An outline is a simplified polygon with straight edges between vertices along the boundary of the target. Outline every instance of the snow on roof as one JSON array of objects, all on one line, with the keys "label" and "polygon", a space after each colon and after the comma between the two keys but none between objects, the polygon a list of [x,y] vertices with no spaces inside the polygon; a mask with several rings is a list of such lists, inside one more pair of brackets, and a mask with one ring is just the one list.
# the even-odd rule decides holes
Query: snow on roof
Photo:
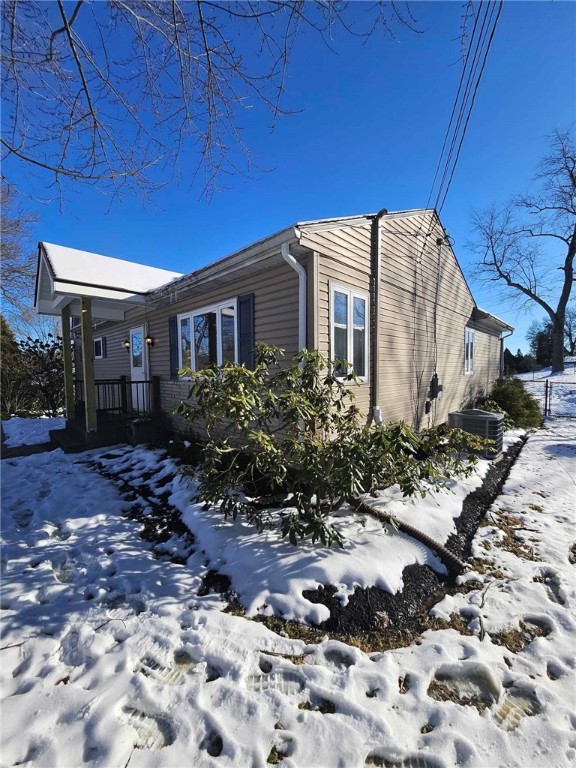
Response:
[{"label": "snow on roof", "polygon": [[132,293],[145,293],[168,283],[182,276],[180,273],[140,264],[64,246],[43,242],[41,244],[46,255],[53,278],[57,281],[108,288],[123,289]]},{"label": "snow on roof", "polygon": [[[378,215],[374,211],[373,213],[359,214],[350,216],[332,217],[298,222],[294,225],[299,228],[332,223],[340,223],[344,224],[352,222],[355,220],[371,219]],[[435,209],[423,208],[410,209],[395,211],[390,211],[382,215],[382,219],[420,215],[428,213],[433,213]]]},{"label": "snow on roof", "polygon": [[475,309],[477,314],[484,317],[479,319],[488,319],[505,328],[510,330],[514,330],[513,326],[510,325],[505,321],[493,314],[477,306]]}]

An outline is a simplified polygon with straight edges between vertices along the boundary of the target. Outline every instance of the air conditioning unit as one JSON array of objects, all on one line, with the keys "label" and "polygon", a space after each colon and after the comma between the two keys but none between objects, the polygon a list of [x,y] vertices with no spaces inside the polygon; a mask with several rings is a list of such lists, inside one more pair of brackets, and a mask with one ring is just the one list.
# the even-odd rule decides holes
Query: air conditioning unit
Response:
[{"label": "air conditioning unit", "polygon": [[455,412],[449,414],[449,427],[458,428],[464,431],[492,441],[491,445],[480,453],[484,458],[495,459],[502,453],[503,443],[504,421],[504,415],[500,413],[495,413],[484,411],[480,409],[466,409],[461,411]]}]

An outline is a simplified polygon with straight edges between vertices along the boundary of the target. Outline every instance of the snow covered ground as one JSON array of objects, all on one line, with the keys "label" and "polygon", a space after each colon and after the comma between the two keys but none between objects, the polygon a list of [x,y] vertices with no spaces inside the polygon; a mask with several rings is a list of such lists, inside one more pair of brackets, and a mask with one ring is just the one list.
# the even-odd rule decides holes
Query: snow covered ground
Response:
[{"label": "snow covered ground", "polygon": [[539,402],[542,410],[544,407],[546,380],[550,386],[549,397],[549,413],[554,416],[565,416],[576,417],[576,366],[572,363],[567,363],[564,371],[552,374],[550,367],[542,369],[541,371],[516,375],[522,380],[527,391],[531,393]]},{"label": "snow covered ground", "polygon": [[[302,547],[295,549],[271,536],[259,539],[247,525],[228,523],[190,503],[191,480],[170,478],[175,465],[156,450],[120,448],[98,462],[147,487],[149,507],[161,493],[168,493],[197,540],[193,554],[175,537],[164,545],[165,552],[182,554],[182,566],[158,557],[138,534],[139,525],[122,514],[138,502],[123,500],[114,486],[88,463],[103,451],[70,456],[58,451],[2,461],[2,577],[1,616],[2,766],[130,768],[204,766],[264,766],[279,759],[284,768],[349,768],[383,765],[408,768],[572,767],[576,760],[576,636],[575,537],[576,422],[557,419],[530,437],[474,543],[476,569],[461,576],[463,591],[445,598],[432,612],[442,619],[457,613],[471,635],[449,628],[427,632],[409,647],[373,655],[329,639],[314,646],[273,633],[260,623],[225,612],[219,595],[198,595],[202,579],[213,566],[228,575],[250,613],[275,611],[310,619],[322,608],[305,600],[301,590],[333,579],[344,601],[355,584],[377,584],[392,591],[401,587],[401,567],[408,562],[424,562],[443,568],[427,548],[369,522],[340,520],[351,542],[343,552]],[[464,495],[480,481],[478,477],[422,503],[383,498],[400,515],[445,541]]]},{"label": "snow covered ground", "polygon": [[6,446],[11,448],[26,445],[34,445],[50,441],[49,431],[66,427],[64,417],[47,418],[43,417],[35,419],[29,418],[22,418],[14,416],[11,419],[2,421],[2,428],[6,439],[5,442]]}]

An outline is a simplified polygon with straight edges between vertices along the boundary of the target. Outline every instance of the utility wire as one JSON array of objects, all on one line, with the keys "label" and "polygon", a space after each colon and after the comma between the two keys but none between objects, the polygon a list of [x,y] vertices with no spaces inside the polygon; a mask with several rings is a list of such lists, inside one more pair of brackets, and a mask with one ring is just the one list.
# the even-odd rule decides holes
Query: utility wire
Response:
[{"label": "utility wire", "polygon": [[481,68],[474,89],[470,106],[462,134],[459,143],[457,152],[448,183],[438,210],[442,211],[444,205],[452,182],[466,133],[480,83],[487,61],[488,56],[494,37],[496,29],[503,6],[503,0],[499,0],[499,5],[498,10],[484,55]]},{"label": "utility wire", "polygon": [[[489,17],[494,7],[494,3],[486,2],[484,5],[484,11],[483,18],[478,37],[476,41],[471,38],[471,49],[473,45],[472,61],[467,76],[465,90],[459,107],[458,116],[453,133],[449,151],[446,159],[440,184],[438,188],[434,207],[436,207],[443,191],[445,182],[452,162],[453,155],[464,118],[464,115],[469,108],[468,104],[473,82],[488,28],[487,24]],[[480,8],[477,18],[478,19],[483,9]]]},{"label": "utility wire", "polygon": [[475,15],[475,19],[473,28],[463,67],[462,68],[460,79],[448,126],[446,130],[443,144],[436,168],[434,177],[426,204],[426,208],[428,208],[440,169],[454,117],[462,88],[470,54],[480,14],[480,8],[479,12]]}]

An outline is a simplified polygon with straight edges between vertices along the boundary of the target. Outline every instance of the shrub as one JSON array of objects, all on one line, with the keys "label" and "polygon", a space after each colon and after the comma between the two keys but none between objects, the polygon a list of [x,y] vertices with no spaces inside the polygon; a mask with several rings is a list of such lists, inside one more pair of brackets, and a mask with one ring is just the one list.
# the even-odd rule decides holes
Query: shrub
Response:
[{"label": "shrub", "polygon": [[50,333],[43,339],[28,337],[24,340],[17,342],[9,326],[2,317],[0,332],[0,340],[2,353],[0,406],[2,417],[6,418],[13,414],[22,415],[54,415],[64,406],[64,396],[62,339]]},{"label": "shrub", "polygon": [[495,413],[500,413],[504,415],[504,430],[514,429],[515,425],[509,414],[494,400],[491,398],[483,398],[478,401],[478,407],[479,407],[488,412]]},{"label": "shrub", "polygon": [[45,340],[28,337],[19,343],[23,365],[23,372],[33,397],[35,406],[47,416],[54,416],[64,407],[64,370],[62,341],[61,337],[48,333]]},{"label": "shrub", "polygon": [[526,428],[539,427],[542,422],[542,415],[537,400],[525,390],[523,382],[519,379],[514,378],[498,379],[488,400],[483,401],[482,407],[489,411],[496,406],[509,417],[512,426]]},{"label": "shrub", "polygon": [[[180,404],[178,412],[191,420],[203,420],[208,436],[203,461],[199,469],[198,499],[208,506],[219,504],[223,514],[235,518],[242,513],[261,530],[267,526],[276,526],[295,544],[305,536],[328,545],[342,542],[340,534],[328,521],[328,516],[346,501],[396,483],[405,495],[424,494],[455,474],[471,472],[476,459],[470,452],[482,442],[457,430],[431,429],[419,434],[404,423],[368,426],[361,420],[352,389],[356,379],[352,373],[340,380],[323,356],[316,351],[303,351],[289,365],[279,366],[282,349],[257,344],[254,371],[233,363],[196,372],[187,369],[180,372],[191,378],[190,402]],[[285,508],[274,513],[269,509],[283,504]]]}]

